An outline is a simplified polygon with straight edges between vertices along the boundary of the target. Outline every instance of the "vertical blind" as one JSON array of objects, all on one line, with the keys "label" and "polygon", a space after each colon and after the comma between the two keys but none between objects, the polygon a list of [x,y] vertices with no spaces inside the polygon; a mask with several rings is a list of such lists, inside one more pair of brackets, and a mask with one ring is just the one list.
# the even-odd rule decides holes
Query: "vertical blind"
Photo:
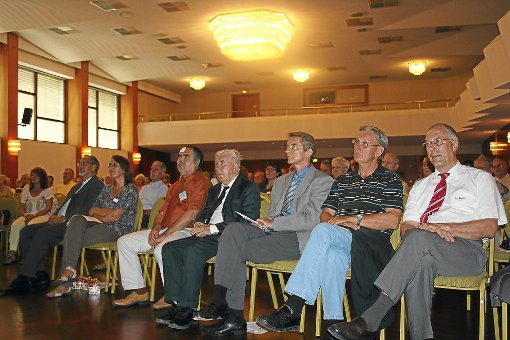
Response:
[{"label": "vertical blind", "polygon": [[93,88],[89,88],[88,107],[88,141],[90,146],[113,149],[119,149],[119,136],[118,119],[119,115],[118,110],[118,95]]}]

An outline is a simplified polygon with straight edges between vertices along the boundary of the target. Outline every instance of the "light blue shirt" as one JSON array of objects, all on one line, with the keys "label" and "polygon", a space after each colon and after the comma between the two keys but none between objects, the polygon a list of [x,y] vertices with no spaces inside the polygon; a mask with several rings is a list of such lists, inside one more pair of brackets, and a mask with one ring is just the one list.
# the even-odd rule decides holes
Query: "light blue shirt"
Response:
[{"label": "light blue shirt", "polygon": [[161,180],[156,182],[152,182],[142,187],[139,193],[139,198],[143,205],[144,210],[150,210],[159,198],[166,196],[168,188]]}]

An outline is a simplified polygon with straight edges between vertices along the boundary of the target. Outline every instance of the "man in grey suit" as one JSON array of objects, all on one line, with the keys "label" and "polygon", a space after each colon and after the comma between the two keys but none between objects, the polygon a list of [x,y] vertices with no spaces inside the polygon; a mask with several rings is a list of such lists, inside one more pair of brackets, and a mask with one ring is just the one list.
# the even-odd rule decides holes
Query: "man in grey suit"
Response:
[{"label": "man in grey suit", "polygon": [[256,220],[263,229],[247,224],[233,223],[228,225],[219,241],[215,272],[215,284],[211,304],[200,313],[201,317],[208,319],[223,317],[221,321],[209,327],[204,328],[205,334],[218,336],[230,334],[246,334],[246,322],[243,315],[246,274],[245,262],[270,263],[280,260],[295,260],[299,258],[310,236],[312,228],[318,224],[321,207],[329,192],[333,179],[315,168],[311,162],[317,150],[314,138],[309,134],[302,132],[289,133],[286,150],[288,163],[294,166],[294,171],[276,179],[271,194],[271,202],[268,217]]},{"label": "man in grey suit", "polygon": [[45,270],[43,261],[44,257],[51,248],[63,240],[67,226],[67,222],[73,215],[87,215],[90,209],[104,186],[96,175],[99,168],[99,163],[96,157],[92,156],[84,156],[78,164],[79,173],[83,181],[81,184],[76,184],[69,192],[64,203],[56,215],[52,215],[46,223],[35,224],[26,227],[21,231],[20,240],[20,246],[23,259],[23,265],[21,269],[21,274],[4,290],[0,290],[0,296],[16,294],[28,294],[30,286],[43,286],[49,284],[49,278],[48,274]]}]

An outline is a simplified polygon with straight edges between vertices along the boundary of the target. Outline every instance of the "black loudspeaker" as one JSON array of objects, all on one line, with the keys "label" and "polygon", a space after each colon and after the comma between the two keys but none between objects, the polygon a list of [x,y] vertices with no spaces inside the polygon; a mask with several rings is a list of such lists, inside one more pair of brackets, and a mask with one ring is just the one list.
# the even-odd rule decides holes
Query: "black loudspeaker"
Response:
[{"label": "black loudspeaker", "polygon": [[29,125],[31,121],[33,112],[33,109],[29,108],[25,108],[23,114],[21,125]]}]

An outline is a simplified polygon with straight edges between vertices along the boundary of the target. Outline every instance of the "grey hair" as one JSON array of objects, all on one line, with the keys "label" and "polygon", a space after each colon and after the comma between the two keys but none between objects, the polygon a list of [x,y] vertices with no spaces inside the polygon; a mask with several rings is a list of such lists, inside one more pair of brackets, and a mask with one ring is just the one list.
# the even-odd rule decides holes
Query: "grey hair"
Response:
[{"label": "grey hair", "polygon": [[343,165],[348,168],[350,167],[350,161],[343,157],[336,157],[332,159],[331,163],[336,162],[334,161],[338,161]]},{"label": "grey hair", "polygon": [[215,154],[215,158],[225,156],[233,160],[239,168],[241,163],[242,157],[239,151],[235,149],[224,149],[217,151]]},{"label": "grey hair", "polygon": [[489,164],[487,165],[492,168],[493,165],[492,158],[487,157],[483,154],[481,154],[473,161],[485,161]]},{"label": "grey hair", "polygon": [[166,164],[164,162],[160,161],[154,161],[154,163],[156,163],[159,167],[162,172],[166,172]]},{"label": "grey hair", "polygon": [[447,124],[443,123],[437,123],[433,125],[426,131],[429,131],[434,128],[438,127],[442,127],[446,129],[448,132],[450,138],[457,142],[458,142],[458,138],[457,133],[453,127]]},{"label": "grey hair", "polygon": [[358,131],[369,131],[373,133],[378,143],[382,148],[383,146],[383,153],[381,154],[381,158],[385,154],[388,147],[388,138],[385,132],[374,126],[361,126]]},{"label": "grey hair", "polygon": [[297,137],[301,139],[303,146],[303,147],[305,151],[311,148],[312,152],[311,158],[314,159],[317,152],[317,147],[316,142],[313,136],[305,132],[291,132],[290,134],[289,132],[289,137]]}]

